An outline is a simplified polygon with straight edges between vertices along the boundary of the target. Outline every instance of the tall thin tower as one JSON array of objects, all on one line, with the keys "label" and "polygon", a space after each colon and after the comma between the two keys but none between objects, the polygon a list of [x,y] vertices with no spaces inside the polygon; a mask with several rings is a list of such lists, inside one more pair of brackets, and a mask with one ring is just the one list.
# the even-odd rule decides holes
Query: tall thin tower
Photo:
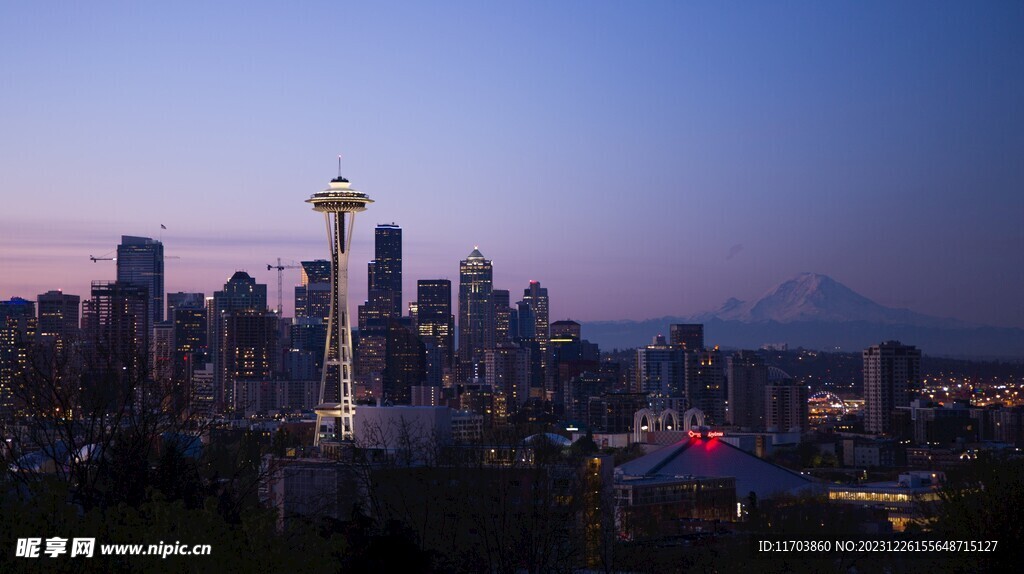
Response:
[{"label": "tall thin tower", "polygon": [[318,406],[314,409],[317,415],[314,445],[354,439],[353,423],[354,411],[352,388],[352,344],[347,297],[348,277],[348,259],[354,225],[355,214],[364,210],[372,200],[365,194],[352,189],[348,180],[341,176],[339,155],[339,175],[331,181],[327,189],[313,195],[307,202],[313,204],[313,210],[324,213],[331,256],[331,300],[328,318],[328,328]]}]

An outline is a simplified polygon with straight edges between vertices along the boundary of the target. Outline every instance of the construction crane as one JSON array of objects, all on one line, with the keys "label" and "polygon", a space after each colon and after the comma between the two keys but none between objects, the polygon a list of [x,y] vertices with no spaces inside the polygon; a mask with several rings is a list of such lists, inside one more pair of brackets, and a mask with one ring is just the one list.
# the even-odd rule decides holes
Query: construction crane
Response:
[{"label": "construction crane", "polygon": [[[97,257],[90,255],[89,257],[92,262],[105,261],[116,261],[116,257],[109,257],[105,256]],[[180,256],[164,256],[164,259],[180,259]]]},{"label": "construction crane", "polygon": [[277,270],[278,290],[278,297],[277,312],[279,317],[283,315],[283,270],[288,269],[296,269],[301,268],[301,265],[291,264],[286,265],[282,263],[281,259],[277,257],[277,265],[267,264],[267,270],[269,271],[275,269]]},{"label": "construction crane", "polygon": [[91,261],[95,263],[99,261],[113,261],[117,259],[114,257],[108,257],[112,252],[101,256],[97,257],[90,255],[89,257]]}]

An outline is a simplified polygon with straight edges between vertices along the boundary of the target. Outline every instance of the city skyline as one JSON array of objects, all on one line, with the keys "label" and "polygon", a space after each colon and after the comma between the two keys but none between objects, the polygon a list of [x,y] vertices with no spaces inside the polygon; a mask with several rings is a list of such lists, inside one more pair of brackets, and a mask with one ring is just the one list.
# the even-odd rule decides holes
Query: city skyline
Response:
[{"label": "city skyline", "polygon": [[[810,6],[795,13],[770,6],[700,7],[660,3],[641,9],[612,5],[483,8],[458,4],[376,11],[360,6],[310,5],[303,10],[218,6],[195,11],[68,6],[48,12],[10,4],[0,9],[0,65],[10,72],[12,89],[0,92],[0,104],[8,110],[0,150],[10,162],[0,179],[6,209],[0,216],[0,299],[34,296],[55,289],[88,298],[91,281],[115,278],[114,264],[87,259],[113,252],[122,234],[163,240],[167,256],[165,292],[212,292],[237,270],[247,270],[260,283],[275,285],[267,263],[321,258],[323,240],[299,201],[330,175],[338,152],[344,155],[344,173],[379,200],[369,223],[396,222],[405,232],[403,293],[412,293],[418,279],[457,279],[458,261],[477,244],[495,263],[494,287],[515,292],[537,279],[552,291],[551,316],[585,321],[687,315],[717,308],[728,297],[750,300],[800,271],[825,273],[882,304],[985,324],[1024,327],[1024,307],[1012,304],[1024,285],[1024,271],[1006,261],[1024,246],[1020,223],[1024,118],[1017,103],[1024,98],[1024,8],[1011,2],[930,10],[928,4],[876,5],[875,10]],[[355,231],[351,280],[353,301],[366,300],[364,265],[373,257],[370,224]],[[334,45],[323,23],[345,26],[352,43]],[[299,283],[297,270],[286,271],[285,315],[292,315],[290,287]]]},{"label": "city skyline", "polygon": [[540,2],[355,3],[351,0],[73,3],[0,3],[0,425],[6,489],[0,570],[192,571],[655,572],[695,569],[815,571],[848,565],[879,571],[1010,571],[1024,525],[1004,510],[1024,505],[1024,271],[1017,263],[1024,248],[1024,3],[1019,0],[828,3]]}]

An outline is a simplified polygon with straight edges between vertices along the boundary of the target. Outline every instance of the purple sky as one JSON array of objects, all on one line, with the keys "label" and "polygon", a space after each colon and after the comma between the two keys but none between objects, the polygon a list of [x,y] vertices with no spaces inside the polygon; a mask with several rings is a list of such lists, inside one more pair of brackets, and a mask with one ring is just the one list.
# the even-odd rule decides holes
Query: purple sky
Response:
[{"label": "purple sky", "polygon": [[[302,200],[325,187],[342,152],[347,177],[377,202],[358,219],[351,268],[353,303],[364,299],[374,223],[393,221],[404,227],[406,302],[419,278],[458,278],[458,263],[476,244],[495,264],[496,286],[520,294],[532,278],[550,289],[553,318],[636,319],[709,310],[731,296],[749,299],[803,270],[824,273],[883,304],[989,324],[1024,327],[1024,226],[1024,4],[1019,2],[715,3],[651,2],[473,3],[341,3],[184,2],[164,5],[6,2],[0,10],[0,300],[55,288],[88,297],[89,280],[114,278],[114,264],[87,260],[112,251],[123,234],[163,237],[168,255],[166,289],[213,292],[237,269],[246,269],[276,293],[276,277],[266,263],[326,257],[322,220]],[[286,271],[286,315],[298,272]]]}]

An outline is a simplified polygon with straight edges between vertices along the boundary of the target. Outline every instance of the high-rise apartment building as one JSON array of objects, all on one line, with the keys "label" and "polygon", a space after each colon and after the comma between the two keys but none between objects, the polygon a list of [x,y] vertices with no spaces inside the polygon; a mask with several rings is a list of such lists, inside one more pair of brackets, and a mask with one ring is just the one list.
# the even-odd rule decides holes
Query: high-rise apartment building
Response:
[{"label": "high-rise apartment building", "polygon": [[686,364],[685,377],[686,396],[688,405],[702,410],[710,424],[722,424],[725,419],[725,411],[726,395],[724,362],[720,351],[716,348],[694,351],[684,351]]},{"label": "high-rise apartment building", "polygon": [[700,350],[704,348],[704,324],[672,324],[670,327],[670,344],[679,347],[692,351]]},{"label": "high-rise apartment building", "polygon": [[80,322],[80,297],[76,295],[65,294],[57,290],[37,295],[38,323],[38,333],[41,340],[54,340],[71,341],[77,339]]},{"label": "high-rise apartment building", "polygon": [[768,367],[757,353],[749,351],[740,351],[727,358],[726,376],[728,391],[728,401],[725,422],[750,430],[761,430],[764,426],[765,404],[764,395],[768,380]]},{"label": "high-rise apartment building", "polygon": [[137,286],[146,290],[148,299],[148,318],[146,322],[147,331],[151,330],[154,325],[164,320],[164,251],[162,242],[145,237],[123,236],[117,248],[117,281],[122,284]]},{"label": "high-rise apartment building", "polygon": [[496,324],[493,288],[493,271],[492,262],[484,257],[476,247],[460,265],[458,344],[459,348],[459,379],[464,381],[483,376],[483,351],[494,348],[496,343]]},{"label": "high-rise apartment building", "polygon": [[865,409],[865,429],[869,432],[881,434],[890,432],[892,415],[897,407],[909,407],[912,396],[920,387],[920,369],[921,351],[915,347],[903,345],[898,341],[889,341],[865,349],[862,354],[864,383]]},{"label": "high-rise apartment building", "polygon": [[14,392],[20,378],[30,372],[30,350],[36,337],[37,321],[34,302],[15,297],[8,301],[0,301],[0,418],[6,421],[14,412],[15,402]]},{"label": "high-rise apartment building", "polygon": [[686,365],[683,350],[665,343],[663,337],[636,351],[637,391],[647,393],[653,397],[680,397],[684,396],[685,369]]},{"label": "high-rise apartment building", "polygon": [[764,396],[765,428],[770,432],[788,432],[799,428],[802,432],[808,432],[808,393],[806,385],[796,384],[793,380],[783,381],[774,381],[764,389]]}]

